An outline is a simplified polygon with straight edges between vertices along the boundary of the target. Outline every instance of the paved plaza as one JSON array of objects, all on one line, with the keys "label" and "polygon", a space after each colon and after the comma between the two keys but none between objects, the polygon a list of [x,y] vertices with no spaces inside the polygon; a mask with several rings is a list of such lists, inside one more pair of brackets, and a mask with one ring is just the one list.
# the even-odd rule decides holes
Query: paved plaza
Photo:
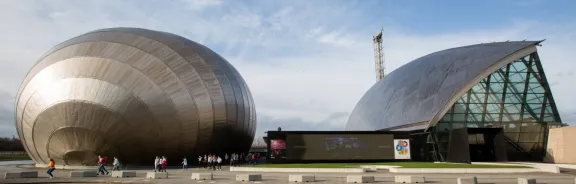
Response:
[{"label": "paved plaza", "polygon": [[[222,171],[211,171],[204,169],[191,168],[185,171],[176,168],[168,169],[169,179],[145,179],[146,172],[150,172],[152,170],[131,170],[137,173],[137,178],[113,178],[109,176],[101,176],[89,178],[69,178],[69,172],[72,170],[56,170],[54,174],[56,178],[50,180],[45,173],[45,169],[34,168],[24,165],[20,165],[0,164],[0,173],[3,177],[5,172],[14,171],[39,171],[39,178],[25,179],[0,179],[0,183],[156,183],[163,184],[192,183],[212,183],[219,184],[242,183],[283,184],[288,183],[288,176],[291,174],[302,174],[300,173],[275,173],[259,172],[262,176],[264,180],[257,182],[235,182],[235,175],[242,172],[230,172],[228,167],[224,167]],[[426,177],[427,183],[445,183],[450,184],[457,183],[455,178],[462,177],[470,177],[474,176],[478,177],[479,183],[501,184],[516,184],[519,177],[531,177],[537,179],[537,183],[556,184],[574,184],[576,175],[573,170],[566,170],[559,174],[547,173],[540,172],[536,173],[508,174],[409,174],[400,174],[403,175],[416,175]],[[316,183],[345,183],[346,175],[355,175],[347,173],[316,173]],[[396,174],[383,171],[362,173],[365,175],[370,175],[375,176],[376,183],[392,183]],[[210,181],[196,181],[190,179],[192,172],[212,172],[214,176],[214,180]]]}]

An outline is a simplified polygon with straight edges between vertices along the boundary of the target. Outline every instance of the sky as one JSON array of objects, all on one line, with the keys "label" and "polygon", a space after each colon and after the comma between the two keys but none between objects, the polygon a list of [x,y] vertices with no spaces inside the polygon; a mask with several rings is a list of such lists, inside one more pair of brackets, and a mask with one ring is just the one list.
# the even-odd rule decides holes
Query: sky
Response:
[{"label": "sky", "polygon": [[280,126],[284,130],[343,130],[349,115],[360,98],[375,82],[372,36],[383,28],[386,66],[388,72],[424,55],[449,48],[481,43],[514,40],[546,40],[538,50],[562,119],[566,123],[576,125],[576,95],[571,94],[576,88],[573,83],[576,79],[576,61],[572,55],[576,49],[576,0],[495,0],[473,1],[447,0],[265,0],[258,1],[220,0],[81,0],[0,0],[0,136],[16,135],[14,119],[14,100],[19,86],[28,71],[44,52],[59,43],[76,36],[97,29],[115,27],[137,27],[174,33],[205,45],[221,55],[235,66],[247,82],[255,101],[258,119],[257,135],[262,136],[266,130],[273,130]]}]

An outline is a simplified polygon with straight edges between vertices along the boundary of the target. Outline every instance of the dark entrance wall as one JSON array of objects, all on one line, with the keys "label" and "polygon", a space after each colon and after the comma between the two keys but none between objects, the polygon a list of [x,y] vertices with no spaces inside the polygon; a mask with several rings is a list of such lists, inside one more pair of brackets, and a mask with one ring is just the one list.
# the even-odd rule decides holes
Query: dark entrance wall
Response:
[{"label": "dark entrance wall", "polygon": [[462,163],[466,163],[488,161],[507,161],[506,144],[503,133],[501,128],[463,128],[459,129],[455,129],[450,132],[447,159],[448,162]]}]

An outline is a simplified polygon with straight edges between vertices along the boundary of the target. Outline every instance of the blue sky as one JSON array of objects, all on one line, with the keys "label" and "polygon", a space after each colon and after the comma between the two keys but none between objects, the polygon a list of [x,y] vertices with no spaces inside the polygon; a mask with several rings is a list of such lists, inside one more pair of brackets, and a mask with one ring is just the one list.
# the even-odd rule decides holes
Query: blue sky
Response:
[{"label": "blue sky", "polygon": [[568,123],[576,122],[576,97],[572,94],[576,89],[572,84],[576,68],[572,54],[576,48],[576,1],[566,0],[494,0],[476,1],[406,0],[402,1],[382,0],[260,0],[241,1],[223,0],[82,0],[0,0],[0,106],[0,137],[15,134],[13,115],[13,99],[20,84],[27,72],[41,55],[55,45],[72,37],[97,29],[111,27],[138,27],[175,33],[206,45],[231,62],[240,72],[247,82],[254,96],[258,114],[258,134],[281,125],[284,129],[331,130],[340,130],[344,128],[349,114],[363,94],[374,84],[373,52],[370,38],[384,25],[384,38],[388,72],[414,59],[433,52],[454,47],[487,42],[514,40],[548,40],[538,48],[563,120]]}]

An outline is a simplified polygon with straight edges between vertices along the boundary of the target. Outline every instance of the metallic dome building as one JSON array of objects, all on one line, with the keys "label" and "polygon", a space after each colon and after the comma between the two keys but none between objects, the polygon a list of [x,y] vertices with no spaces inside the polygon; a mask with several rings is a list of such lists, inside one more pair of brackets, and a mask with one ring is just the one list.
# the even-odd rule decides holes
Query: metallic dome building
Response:
[{"label": "metallic dome building", "polygon": [[155,156],[168,156],[170,161],[178,161],[183,156],[193,156],[197,154],[243,152],[248,151],[255,135],[256,123],[255,107],[249,88],[239,73],[229,62],[207,47],[174,34],[137,28],[113,28],[98,30],[84,34],[61,43],[42,56],[26,76],[19,90],[16,102],[16,124],[18,133],[30,157],[38,164],[46,164],[52,157],[58,164],[73,165],[95,165],[96,155],[117,156],[123,163],[134,164],[150,164]]},{"label": "metallic dome building", "polygon": [[461,128],[502,128],[511,149],[508,150],[508,158],[526,160],[542,158],[547,136],[547,128],[562,124],[536,48],[542,41],[515,41],[480,44],[448,49],[427,55],[410,62],[393,71],[369,89],[355,107],[346,126],[346,130],[376,130],[405,131],[422,130],[428,133],[427,141],[430,145],[436,161],[445,161],[446,153],[449,148],[450,131]]}]

